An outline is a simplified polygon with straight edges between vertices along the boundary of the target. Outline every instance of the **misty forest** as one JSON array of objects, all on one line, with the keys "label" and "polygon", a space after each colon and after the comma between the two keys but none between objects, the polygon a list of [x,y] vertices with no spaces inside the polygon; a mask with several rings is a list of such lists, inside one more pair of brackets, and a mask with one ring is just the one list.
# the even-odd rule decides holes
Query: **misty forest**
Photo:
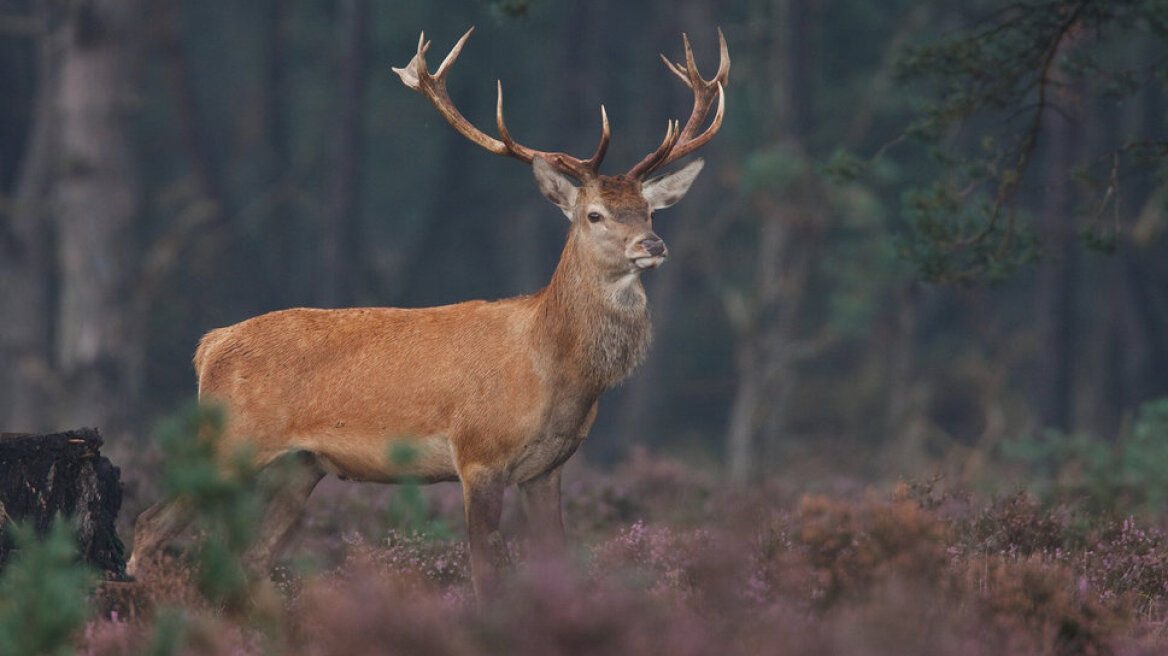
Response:
[{"label": "misty forest", "polygon": [[[68,528],[31,531],[0,509],[17,551],[0,574],[0,653],[161,654],[604,653],[1147,654],[1168,650],[1168,0],[732,0],[375,2],[371,0],[0,0],[0,432],[45,434],[94,426],[121,478],[123,498],[116,525],[129,554],[135,515],[167,494],[193,498],[197,523],[136,582],[116,581],[76,561]],[[657,148],[671,121],[689,118],[695,96],[665,64],[685,61],[684,33],[703,77],[718,70],[720,29],[731,59],[721,130],[698,151],[664,170],[703,158],[706,165],[681,203],[655,212],[652,227],[668,246],[668,261],[642,276],[653,324],[649,354],[631,376],[602,395],[593,429],[565,468],[562,491],[568,555],[544,560],[515,538],[526,519],[508,490],[502,519],[511,561],[499,596],[475,601],[459,483],[385,486],[325,479],[312,495],[296,540],[269,580],[249,580],[239,565],[258,524],[254,471],[224,472],[204,444],[219,418],[196,407],[195,347],[206,332],[285,307],[423,307],[532,294],[550,283],[570,226],[538,190],[531,166],[487,152],[461,135],[391,70],[409,63],[424,30],[431,71],[470,27],[475,28],[447,79],[450,97],[471,123],[494,137],[497,83],[504,88],[508,132],[527,147],[587,157],[596,147],[603,105],[613,136],[600,173],[621,174]]]}]

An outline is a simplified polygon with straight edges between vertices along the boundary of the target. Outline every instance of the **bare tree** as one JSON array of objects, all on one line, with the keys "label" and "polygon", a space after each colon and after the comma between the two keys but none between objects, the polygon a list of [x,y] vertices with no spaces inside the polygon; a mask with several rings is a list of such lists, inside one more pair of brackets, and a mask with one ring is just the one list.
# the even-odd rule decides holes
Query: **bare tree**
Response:
[{"label": "bare tree", "polygon": [[[1039,216],[1039,229],[1043,234],[1044,242],[1054,257],[1039,268],[1035,304],[1035,320],[1040,332],[1039,368],[1035,402],[1039,420],[1043,427],[1068,432],[1072,429],[1075,330],[1077,325],[1075,314],[1076,266],[1073,186],[1067,175],[1070,165],[1078,156],[1076,145],[1082,126],[1077,126],[1072,107],[1050,112],[1045,117],[1047,132],[1047,149],[1045,163],[1046,190]],[[1056,69],[1050,73],[1051,83],[1064,88],[1068,97],[1081,91]],[[1060,56],[1068,55],[1076,48],[1076,39],[1063,39],[1057,51]]]},{"label": "bare tree", "polygon": [[760,189],[752,201],[757,217],[756,258],[751,284],[745,289],[727,288],[726,303],[736,335],[735,366],[737,380],[726,437],[728,471],[731,479],[742,483],[758,475],[761,463],[774,454],[776,438],[784,432],[790,395],[795,388],[799,362],[815,351],[816,342],[801,338],[805,293],[815,268],[817,252],[824,235],[825,220],[820,185],[808,160],[805,138],[812,127],[812,89],[808,76],[810,16],[814,0],[775,0],[773,6],[780,29],[773,43],[771,86],[775,90],[779,116],[769,140],[779,156],[797,159],[803,174],[791,182],[781,200]]},{"label": "bare tree", "polygon": [[140,22],[141,6],[137,0],[77,0],[68,4],[68,15],[52,37],[61,57],[52,106],[58,128],[57,169],[49,196],[57,236],[59,292],[54,350],[57,374],[65,391],[60,420],[68,424],[101,426],[111,435],[124,428],[140,392],[144,353],[141,309],[136,287],[139,251],[134,230],[139,211],[139,185],[135,155],[126,134],[125,122],[134,100],[134,66],[139,45],[135,27]]},{"label": "bare tree", "polygon": [[55,135],[52,107],[57,68],[50,40],[44,36],[49,24],[49,1],[41,0],[34,4],[35,18],[42,30],[37,50],[37,87],[30,134],[19,172],[14,200],[7,216],[0,215],[0,305],[4,318],[0,323],[0,375],[0,429],[34,431],[46,428],[50,377],[50,322],[51,318],[49,236],[45,203],[54,159]]},{"label": "bare tree", "polygon": [[367,0],[343,0],[339,6],[339,42],[343,47],[339,71],[340,87],[338,97],[336,142],[330,183],[328,207],[324,222],[322,250],[323,263],[318,300],[326,308],[349,304],[354,300],[353,287],[357,279],[355,254],[358,250],[356,232],[361,186],[363,151],[361,147],[363,136],[370,4]]}]

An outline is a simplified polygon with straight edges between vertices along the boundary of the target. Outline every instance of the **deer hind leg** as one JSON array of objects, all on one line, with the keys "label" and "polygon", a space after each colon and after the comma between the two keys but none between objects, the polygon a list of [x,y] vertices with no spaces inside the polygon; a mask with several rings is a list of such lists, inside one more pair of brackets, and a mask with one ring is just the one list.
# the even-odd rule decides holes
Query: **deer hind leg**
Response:
[{"label": "deer hind leg", "polygon": [[565,535],[561,505],[561,476],[562,466],[519,485],[524,519],[525,542],[529,552],[537,557],[554,557],[562,554],[565,546]]},{"label": "deer hind leg", "polygon": [[158,557],[162,549],[187,527],[193,519],[194,513],[190,503],[184,498],[161,501],[151,506],[139,514],[135,521],[133,546],[131,556],[126,566],[126,573],[131,576],[135,575],[145,562],[148,566]]},{"label": "deer hind leg", "polygon": [[468,531],[472,579],[476,597],[481,601],[497,595],[500,589],[500,572],[510,564],[505,543],[499,528],[506,479],[500,474],[480,467],[461,472]]},{"label": "deer hind leg", "polygon": [[244,555],[243,562],[246,571],[254,578],[265,578],[301,524],[305,504],[314,488],[326,474],[315,456],[307,452],[297,452],[284,456],[265,468],[260,474],[258,483],[261,494],[265,497],[266,506],[256,539]]}]

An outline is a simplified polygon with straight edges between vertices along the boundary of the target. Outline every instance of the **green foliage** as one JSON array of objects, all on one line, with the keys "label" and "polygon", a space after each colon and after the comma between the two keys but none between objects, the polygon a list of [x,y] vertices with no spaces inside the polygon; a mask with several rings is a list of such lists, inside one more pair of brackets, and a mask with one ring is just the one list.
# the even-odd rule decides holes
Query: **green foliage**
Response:
[{"label": "green foliage", "polygon": [[185,411],[165,422],[157,434],[164,453],[163,485],[168,497],[189,503],[195,515],[194,523],[201,537],[198,541],[198,581],[200,589],[210,600],[233,606],[244,601],[248,588],[247,576],[241,564],[241,558],[254,539],[262,512],[262,503],[255,489],[256,473],[250,453],[246,451],[235,453],[227,463],[221,460],[216,445],[222,434],[223,413],[219,408],[200,406]]},{"label": "green foliage", "polygon": [[496,21],[502,22],[522,19],[527,18],[533,9],[538,3],[537,0],[491,0],[488,4],[490,12]]},{"label": "green foliage", "polygon": [[757,150],[750,155],[744,164],[742,185],[749,190],[768,191],[778,195],[786,193],[801,180],[805,178],[807,171],[807,157],[793,146],[781,144],[774,147]]},{"label": "green foliage", "polygon": [[898,74],[903,78],[923,78],[933,85],[933,92],[920,108],[922,117],[913,126],[917,134],[929,138],[943,136],[952,125],[969,118],[977,112],[989,109],[998,110],[1016,106],[1023,102],[1035,83],[1034,73],[1043,67],[1052,50],[1066,34],[1070,18],[1064,8],[1071,4],[1081,7],[1089,2],[1066,2],[1062,0],[1027,0],[985,22],[932,43],[910,49],[898,63]]},{"label": "green foliage", "polygon": [[1067,435],[1052,431],[1048,432],[1040,439],[1022,439],[1003,443],[1002,450],[1005,457],[1033,464],[1037,477],[1035,489],[1049,498],[1067,495],[1081,498],[1091,509],[1107,513],[1130,514],[1134,512],[1150,513],[1159,510],[1168,498],[1168,398],[1144,404],[1131,430],[1114,444],[1082,435]]},{"label": "green foliage", "polygon": [[0,577],[0,654],[7,656],[36,656],[73,654],[73,642],[88,616],[87,600],[97,574],[78,559],[73,523],[57,517],[47,535],[39,537],[32,525],[9,525],[17,550]]},{"label": "green foliage", "polygon": [[1135,166],[1153,170],[1164,163],[1163,150],[1156,161],[1140,163],[1141,142],[1161,146],[1163,141],[1134,139],[1130,130],[1111,135],[1090,154],[1080,145],[1070,156],[1080,161],[1107,163],[1076,168],[1073,161],[1062,162],[1063,172],[1051,174],[1049,166],[1037,181],[1031,167],[1044,143],[1044,126],[1054,114],[1076,120],[1094,105],[1103,114],[1164,82],[1151,63],[1165,55],[1164,3],[1141,0],[1024,0],[996,6],[995,10],[942,38],[907,49],[897,64],[897,75],[904,84],[921,92],[914,115],[903,134],[926,145],[939,166],[932,186],[909,193],[904,209],[911,232],[905,254],[930,281],[1005,276],[1035,257],[1038,242],[1018,215],[1022,190],[1055,183],[1053,175],[1076,181],[1085,201],[1080,210],[1092,224],[1079,232],[1086,246],[1104,251],[1113,249],[1115,227],[1100,228],[1099,218],[1108,206],[1118,213],[1121,177],[1133,175]]},{"label": "green foliage", "polygon": [[168,607],[160,610],[154,617],[153,625],[150,632],[149,641],[146,651],[147,656],[172,656],[179,653],[182,646],[186,643],[189,630],[187,618],[181,609]]},{"label": "green foliage", "polygon": [[[390,524],[403,534],[424,536],[429,539],[448,541],[454,539],[451,529],[445,521],[432,518],[427,510],[424,495],[419,481],[414,476],[405,476],[400,481],[387,510],[387,516]],[[407,443],[397,443],[390,448],[389,458],[395,467],[406,470],[417,460],[419,454],[415,447]]]},{"label": "green foliage", "polygon": [[903,203],[911,232],[899,239],[898,250],[904,259],[916,266],[922,277],[928,282],[963,281],[977,277],[992,280],[1000,280],[1012,273],[1020,266],[1034,260],[1039,254],[1038,240],[1026,222],[1017,217],[1001,218],[997,221],[986,220],[994,210],[987,199],[967,196],[947,182],[938,182],[925,189],[911,189],[905,192]]},{"label": "green foliage", "polygon": [[837,148],[820,167],[820,172],[830,180],[839,184],[855,181],[871,169],[871,164],[846,149]]}]

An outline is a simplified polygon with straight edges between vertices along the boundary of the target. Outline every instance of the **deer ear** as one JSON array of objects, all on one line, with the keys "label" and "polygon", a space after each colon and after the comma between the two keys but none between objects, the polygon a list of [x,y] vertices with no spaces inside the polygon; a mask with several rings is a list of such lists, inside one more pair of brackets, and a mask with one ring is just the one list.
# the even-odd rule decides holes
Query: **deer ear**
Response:
[{"label": "deer ear", "polygon": [[653,210],[669,207],[682,199],[704,165],[704,160],[697,159],[681,169],[663,175],[643,183],[642,190],[642,195]]},{"label": "deer ear", "polygon": [[571,221],[573,215],[573,210],[578,193],[578,189],[567,176],[559,172],[548,162],[543,157],[535,156],[532,162],[533,173],[540,191],[544,197],[561,209]]}]

